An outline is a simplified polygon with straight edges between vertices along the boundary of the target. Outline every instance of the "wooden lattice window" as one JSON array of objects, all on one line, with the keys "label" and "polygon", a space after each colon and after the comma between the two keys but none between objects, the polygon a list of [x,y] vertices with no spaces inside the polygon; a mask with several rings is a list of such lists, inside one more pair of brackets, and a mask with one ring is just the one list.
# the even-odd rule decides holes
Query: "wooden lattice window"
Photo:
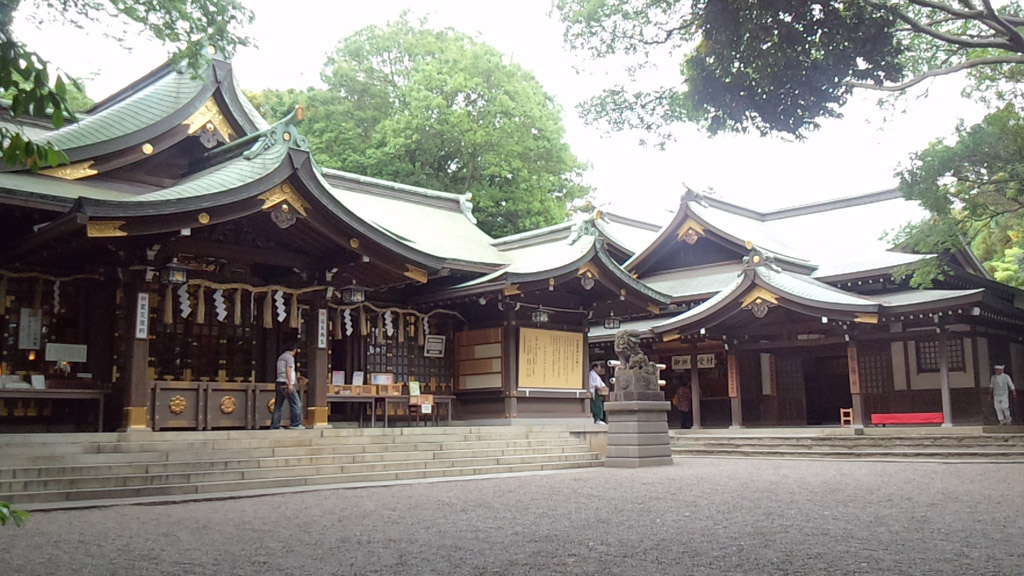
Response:
[{"label": "wooden lattice window", "polygon": [[858,359],[860,374],[860,383],[863,394],[882,394],[893,390],[893,381],[891,355],[890,350],[868,351],[861,350]]},{"label": "wooden lattice window", "polygon": [[[448,346],[444,357],[424,357],[423,347],[414,336],[407,336],[403,342],[398,342],[396,336],[378,338],[376,331],[371,331],[368,340],[366,369],[368,373],[393,373],[395,382],[405,383],[414,380],[424,383],[436,382],[450,385],[452,381],[454,354]],[[452,333],[446,333],[448,341],[452,342]]]},{"label": "wooden lattice window", "polygon": [[[924,341],[915,343],[918,373],[940,372],[940,341]],[[958,338],[947,340],[948,360],[948,371],[955,371],[964,372],[965,368],[963,339]]]}]

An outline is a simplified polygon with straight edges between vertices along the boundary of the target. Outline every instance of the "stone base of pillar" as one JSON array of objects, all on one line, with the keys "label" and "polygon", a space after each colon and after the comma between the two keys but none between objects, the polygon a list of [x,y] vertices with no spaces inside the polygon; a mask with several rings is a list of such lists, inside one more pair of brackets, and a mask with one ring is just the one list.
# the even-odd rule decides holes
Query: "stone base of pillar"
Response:
[{"label": "stone base of pillar", "polygon": [[329,428],[328,418],[329,408],[325,407],[307,407],[307,411],[305,423],[304,425],[311,428]]},{"label": "stone base of pillar", "polygon": [[139,431],[144,430],[150,430],[148,423],[148,407],[125,407],[123,410],[123,415],[122,426],[117,430],[120,432]]},{"label": "stone base of pillar", "polygon": [[673,463],[668,431],[667,414],[671,407],[670,402],[662,401],[614,401],[605,403],[605,413],[608,421],[607,450],[605,466],[631,468],[664,465],[669,465]]}]

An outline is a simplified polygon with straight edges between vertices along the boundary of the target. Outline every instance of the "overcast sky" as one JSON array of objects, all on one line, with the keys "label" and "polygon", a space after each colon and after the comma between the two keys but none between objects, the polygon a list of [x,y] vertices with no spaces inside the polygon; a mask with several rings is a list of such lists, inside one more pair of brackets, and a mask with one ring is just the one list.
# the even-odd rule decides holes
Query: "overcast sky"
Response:
[{"label": "overcast sky", "polygon": [[[787,206],[886,189],[895,185],[894,169],[931,140],[950,134],[959,116],[975,122],[981,110],[958,97],[950,82],[932,84],[929,97],[916,100],[906,113],[887,118],[875,107],[873,94],[866,94],[845,109],[845,119],[825,123],[822,129],[800,144],[755,135],[706,137],[690,126],[680,125],[674,131],[678,141],[663,151],[638,147],[638,133],[605,134],[584,124],[576,115],[575,105],[622,73],[603,63],[586,63],[563,47],[559,23],[548,16],[550,0],[371,0],[245,0],[257,17],[249,32],[258,46],[240,50],[233,62],[244,89],[299,88],[320,84],[318,75],[326,54],[345,36],[364,26],[385,24],[408,8],[416,15],[427,15],[434,26],[450,26],[483,40],[535,74],[542,86],[562,104],[568,141],[579,158],[592,164],[586,180],[596,188],[596,204],[611,204],[613,210],[634,214],[639,206],[675,207],[685,184],[701,191],[713,190],[719,198],[757,208]],[[84,80],[88,95],[97,100],[131,82],[162,62],[168,51],[154,40],[133,39],[131,53],[98,33],[59,28],[37,29],[21,21],[16,28],[18,37],[68,73]],[[674,67],[662,68],[667,82],[678,81]],[[593,72],[578,76],[573,67],[582,63]]]}]

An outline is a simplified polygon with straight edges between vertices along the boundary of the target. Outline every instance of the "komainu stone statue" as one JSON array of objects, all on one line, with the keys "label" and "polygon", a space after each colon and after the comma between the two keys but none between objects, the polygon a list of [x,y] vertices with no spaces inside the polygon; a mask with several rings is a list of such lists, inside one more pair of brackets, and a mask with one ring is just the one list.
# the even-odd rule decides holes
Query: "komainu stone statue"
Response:
[{"label": "komainu stone statue", "polygon": [[609,400],[613,402],[618,401],[650,400],[655,401],[664,400],[664,396],[659,387],[657,365],[649,360],[639,346],[639,331],[622,329],[615,336],[615,350],[619,360],[619,364],[615,371],[614,392],[611,393]]}]

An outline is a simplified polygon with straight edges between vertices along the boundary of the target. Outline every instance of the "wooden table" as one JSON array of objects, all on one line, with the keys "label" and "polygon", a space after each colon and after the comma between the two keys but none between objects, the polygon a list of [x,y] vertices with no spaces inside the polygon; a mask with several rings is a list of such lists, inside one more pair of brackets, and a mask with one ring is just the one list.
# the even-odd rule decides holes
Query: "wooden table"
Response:
[{"label": "wooden table", "polygon": [[[329,394],[327,397],[328,406],[332,403],[340,403],[369,404],[371,417],[371,428],[375,426],[375,409],[377,397],[373,396],[353,395],[341,395]],[[363,410],[359,409],[359,424],[362,428],[363,418]]]},{"label": "wooden table", "polygon": [[[388,428],[388,405],[391,404],[405,405],[407,420],[411,423],[408,410],[410,396],[378,396],[384,400],[384,426]],[[445,404],[447,408],[446,412],[447,416],[447,421],[450,425],[451,419],[454,396],[443,396],[433,395],[433,401],[432,408],[436,408],[437,404]],[[438,423],[437,416],[438,412],[432,409],[432,419],[435,425]],[[417,422],[419,422],[419,414],[417,414]]]},{"label": "wooden table", "polygon": [[98,431],[103,432],[104,396],[106,392],[102,390],[74,389],[51,389],[19,388],[15,389],[5,388],[0,390],[0,398],[61,400],[70,399],[79,399],[96,400],[98,404]]}]

